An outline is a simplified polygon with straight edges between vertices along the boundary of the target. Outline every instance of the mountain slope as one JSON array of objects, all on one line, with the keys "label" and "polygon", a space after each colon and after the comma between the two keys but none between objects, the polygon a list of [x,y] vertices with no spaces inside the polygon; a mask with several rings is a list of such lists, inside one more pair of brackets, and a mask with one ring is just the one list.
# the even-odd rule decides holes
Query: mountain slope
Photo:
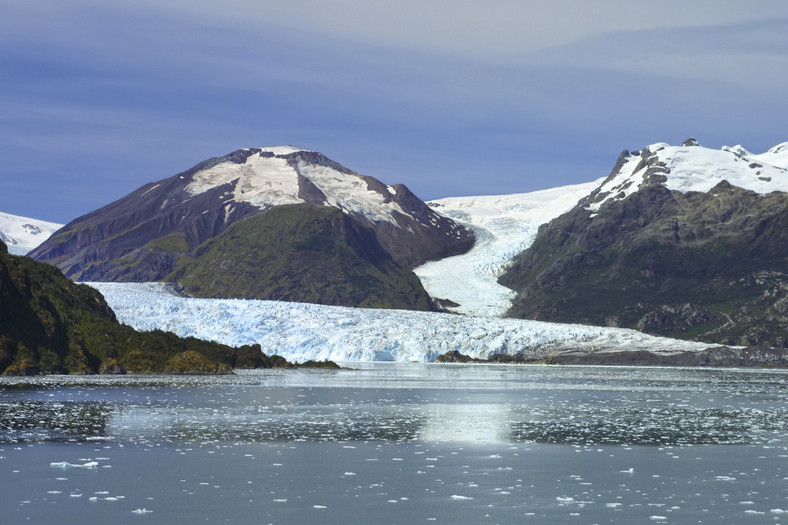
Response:
[{"label": "mountain slope", "polygon": [[[335,266],[318,285],[319,271],[302,274],[303,280],[289,280],[291,290],[286,294],[260,286],[246,288],[261,293],[255,298],[294,297],[293,290],[299,287],[306,289],[299,300],[327,300],[332,304],[345,304],[350,297],[360,298],[358,304],[389,304],[398,307],[424,306],[423,289],[413,284],[416,277],[401,272],[430,260],[465,252],[474,244],[473,232],[438,214],[401,185],[388,186],[371,177],[362,176],[319,154],[290,147],[239,150],[226,156],[210,159],[181,174],[147,185],[113,203],[69,223],[30,254],[34,258],[54,264],[73,280],[144,282],[173,278],[192,279],[186,289],[212,298],[227,286],[211,291],[211,283],[238,281],[240,266],[262,267],[267,261],[233,261],[224,256],[222,265],[209,264],[213,276],[194,269],[199,262],[194,252],[207,253],[202,246],[242,221],[290,205],[301,205],[312,212],[312,219],[320,223],[326,220],[320,209],[330,209],[345,216],[344,232],[372,232],[354,236],[354,250],[371,254],[383,249],[389,257],[374,256],[366,259],[368,277],[374,265],[377,282],[403,286],[396,291],[392,288],[369,292],[375,285],[351,267],[341,268],[342,260],[330,249],[316,250],[302,242],[289,242],[290,256],[313,268]],[[264,253],[221,244],[227,252],[248,258]],[[346,289],[341,299],[327,290],[330,286]],[[262,228],[277,221],[273,219],[254,223]],[[386,302],[380,294],[392,295],[392,302]],[[319,259],[323,256],[333,257],[331,263]],[[354,266],[359,260],[350,258],[348,264]],[[315,293],[314,285],[328,293]],[[271,233],[258,232],[263,237],[270,238]],[[247,232],[246,238],[253,238],[256,232]],[[300,245],[301,253],[292,252]]]},{"label": "mountain slope", "polygon": [[7,375],[23,375],[61,373],[75,373],[170,372],[229,373],[230,367],[247,367],[264,366],[266,357],[257,345],[235,348],[192,338],[182,339],[170,333],[159,331],[140,333],[127,326],[120,324],[100,293],[88,286],[76,284],[64,277],[57,268],[28,258],[8,254],[4,244],[0,242],[0,373]]},{"label": "mountain slope", "polygon": [[362,224],[372,228],[380,244],[398,264],[410,268],[427,261],[467,251],[474,243],[471,232],[434,212],[402,185],[388,186],[371,177],[362,176],[317,153],[289,147],[239,150],[223,157],[210,159],[184,172],[164,180],[146,185],[118,201],[69,223],[30,255],[36,259],[53,263],[75,280],[128,281],[152,281],[162,279],[173,270],[178,259],[238,221],[280,205],[305,203],[336,208]]},{"label": "mountain slope", "polygon": [[570,211],[541,227],[532,246],[520,255],[499,282],[519,292],[509,316],[557,321],[636,328],[651,333],[729,344],[785,346],[788,339],[788,175],[785,143],[762,155],[752,155],[740,147],[711,151],[690,140],[680,147],[657,144],[638,152],[622,154],[607,181]]},{"label": "mountain slope", "polygon": [[350,306],[429,310],[432,304],[416,275],[396,263],[378,243],[373,231],[332,207],[320,207],[308,204],[294,204],[275,207],[265,213],[253,216],[237,223],[195,250],[193,257],[185,257],[180,260],[175,271],[166,279],[177,283],[188,296],[248,299],[262,297],[279,300]]},{"label": "mountain slope", "polygon": [[62,227],[63,225],[9,214],[0,212],[0,241],[6,244],[10,254],[23,255],[34,249],[43,242],[55,231]]}]

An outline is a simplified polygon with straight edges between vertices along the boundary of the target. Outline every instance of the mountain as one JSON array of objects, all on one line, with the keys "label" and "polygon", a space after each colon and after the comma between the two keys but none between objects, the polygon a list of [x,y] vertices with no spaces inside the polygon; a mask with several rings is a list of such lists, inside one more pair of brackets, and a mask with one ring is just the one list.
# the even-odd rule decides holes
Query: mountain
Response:
[{"label": "mountain", "polygon": [[270,359],[262,353],[259,345],[248,345],[237,348],[192,338],[184,339],[164,331],[138,332],[128,326],[120,324],[100,293],[93,288],[70,281],[55,267],[28,258],[9,254],[4,243],[0,242],[0,373],[7,375],[25,375],[61,373],[83,374],[90,373],[159,372],[178,373],[230,373],[230,367],[263,367],[271,365]]},{"label": "mountain", "polygon": [[533,244],[516,258],[499,282],[518,293],[508,315],[513,317],[633,328],[650,333],[726,344],[788,346],[788,142],[757,156],[738,146],[717,151],[701,147],[693,138],[679,146],[656,144],[635,152],[623,151],[609,177],[571,210],[540,227]]},{"label": "mountain", "polygon": [[[330,281],[340,288],[353,288],[361,284],[363,288],[337,298],[336,304],[352,304],[352,294],[368,296],[379,286],[377,294],[402,281],[406,286],[393,295],[411,294],[414,281],[408,270],[425,262],[468,251],[475,241],[472,232],[432,210],[402,185],[388,186],[375,179],[354,172],[320,154],[288,147],[241,149],[223,157],[210,159],[167,179],[146,185],[119,200],[66,225],[29,255],[59,266],[67,276],[79,281],[113,281],[142,282],[166,279],[178,282],[189,292],[201,296],[248,297],[247,291],[254,289],[254,298],[299,298],[299,288],[327,287]],[[265,228],[285,228],[289,233],[278,238],[280,254],[275,247],[237,245],[240,239],[271,238],[277,234]],[[308,272],[303,283],[291,266],[312,266],[332,267],[321,285],[314,283],[320,272]],[[290,265],[288,291],[249,284],[276,281],[279,270]],[[424,303],[422,285],[416,284],[416,295],[388,306],[402,308]],[[356,253],[349,261],[353,268],[342,267],[338,253],[344,251]],[[311,228],[311,234],[295,224],[281,222],[293,219],[303,227],[313,221],[324,226]],[[285,206],[291,210],[266,219],[259,217]],[[332,296],[334,292],[317,295],[317,301]],[[317,260],[326,254],[333,262]],[[244,288],[244,292],[231,294],[232,289]],[[238,271],[246,265],[253,273]],[[316,246],[315,242],[329,242],[326,246]]]},{"label": "mountain", "polygon": [[61,228],[63,225],[54,223],[33,219],[18,216],[0,212],[0,241],[6,244],[9,252],[16,255],[23,255],[35,248],[43,242],[55,231]]}]

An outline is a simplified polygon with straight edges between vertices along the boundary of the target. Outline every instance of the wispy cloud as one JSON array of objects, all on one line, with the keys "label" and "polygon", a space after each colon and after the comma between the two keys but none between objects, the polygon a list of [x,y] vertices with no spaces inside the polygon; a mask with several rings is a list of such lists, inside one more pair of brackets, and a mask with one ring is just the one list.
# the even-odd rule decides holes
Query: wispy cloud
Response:
[{"label": "wispy cloud", "polygon": [[[781,102],[788,75],[788,3],[762,0],[746,5],[728,1],[667,2],[495,1],[484,4],[463,0],[453,2],[251,1],[100,2],[96,0],[7,0],[0,23],[0,155],[7,160],[0,167],[0,211],[64,221],[103,205],[121,192],[187,168],[208,156],[224,154],[238,147],[289,143],[321,151],[354,169],[393,182],[404,182],[425,198],[462,194],[525,191],[605,176],[621,148],[638,148],[655,141],[680,141],[692,134],[711,146],[739,142],[756,151],[783,141],[788,110]],[[32,198],[16,182],[21,172],[37,187]],[[59,188],[54,204],[40,205],[54,186]]]}]

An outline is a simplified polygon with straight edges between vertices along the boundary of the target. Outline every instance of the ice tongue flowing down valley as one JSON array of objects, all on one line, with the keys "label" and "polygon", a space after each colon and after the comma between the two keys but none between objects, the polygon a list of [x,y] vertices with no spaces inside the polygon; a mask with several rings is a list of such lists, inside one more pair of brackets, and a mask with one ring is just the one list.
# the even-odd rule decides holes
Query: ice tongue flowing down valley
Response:
[{"label": "ice tongue flowing down valley", "polygon": [[477,240],[474,246],[468,253],[427,263],[414,270],[430,296],[440,299],[447,299],[460,306],[447,308],[457,313],[486,317],[498,317],[503,315],[510,306],[516,294],[513,290],[498,284],[497,280],[515,256],[532,244],[539,226],[569,210],[601,183],[602,179],[589,183],[561,187],[528,193],[507,195],[448,198],[427,202],[438,212],[473,230]]},{"label": "ice tongue flowing down valley", "polygon": [[[513,258],[533,243],[538,227],[572,208],[588,195],[589,212],[596,213],[610,201],[623,198],[647,184],[657,183],[679,192],[698,191],[707,192],[722,180],[755,192],[788,191],[788,142],[757,156],[738,146],[715,151],[703,148],[692,139],[679,148],[657,143],[639,152],[625,152],[608,179],[525,194],[441,199],[430,203],[432,209],[475,231],[476,243],[469,253],[424,264],[414,270],[431,296],[457,305],[450,308],[466,316],[406,311],[357,309],[282,302],[192,299],[179,297],[164,284],[94,284],[105,296],[121,322],[143,330],[160,329],[234,345],[258,343],[266,353],[278,353],[290,360],[327,359],[338,361],[429,361],[452,349],[479,358],[501,353],[540,357],[565,352],[644,350],[659,353],[703,350],[707,344],[654,337],[630,330],[499,318],[510,306],[515,293],[496,282]],[[203,183],[211,185],[226,179],[225,171],[215,169]],[[242,198],[258,197],[253,191]]]}]

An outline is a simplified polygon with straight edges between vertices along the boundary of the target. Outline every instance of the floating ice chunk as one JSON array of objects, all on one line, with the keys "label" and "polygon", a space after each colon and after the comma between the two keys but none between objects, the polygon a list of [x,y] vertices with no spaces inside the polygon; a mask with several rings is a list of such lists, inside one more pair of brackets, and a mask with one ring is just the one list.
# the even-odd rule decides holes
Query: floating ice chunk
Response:
[{"label": "floating ice chunk", "polygon": [[139,508],[132,511],[130,511],[134,514],[136,514],[140,515],[152,513],[154,511],[144,508]]},{"label": "floating ice chunk", "polygon": [[81,464],[75,464],[64,461],[61,462],[51,462],[49,467],[58,468],[64,468],[62,469],[71,468],[94,468],[98,466],[98,461],[91,461]]},{"label": "floating ice chunk", "polygon": [[472,497],[465,496],[459,495],[451,495],[451,499],[456,500],[471,500],[474,498]]}]

